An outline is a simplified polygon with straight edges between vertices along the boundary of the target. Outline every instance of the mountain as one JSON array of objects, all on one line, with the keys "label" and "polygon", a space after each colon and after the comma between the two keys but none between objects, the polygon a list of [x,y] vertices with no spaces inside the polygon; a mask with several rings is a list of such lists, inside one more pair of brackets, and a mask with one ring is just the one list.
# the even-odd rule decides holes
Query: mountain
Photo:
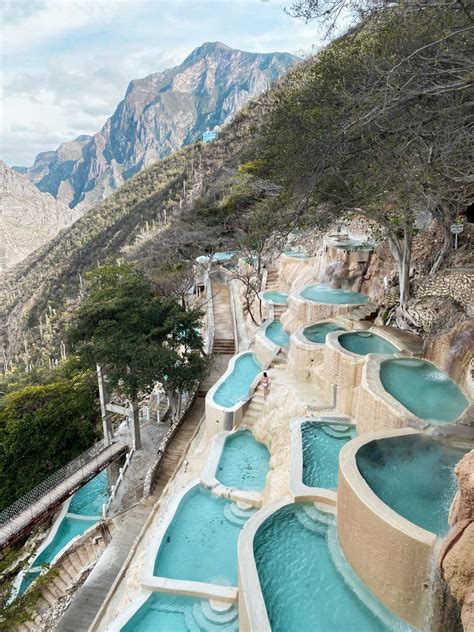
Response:
[{"label": "mountain", "polygon": [[78,217],[80,212],[69,207],[56,200],[48,193],[41,192],[23,176],[9,168],[4,162],[0,161],[0,272],[5,268],[9,268],[21,261],[53,237],[61,230],[73,223]]},{"label": "mountain", "polygon": [[40,153],[32,166],[25,171],[25,176],[42,191],[49,193],[72,208],[81,203],[83,209],[97,203],[137,172],[176,150],[197,140],[205,131],[227,123],[248,100],[266,91],[272,82],[281,77],[299,58],[287,53],[274,53],[264,54],[239,51],[218,42],[204,44],[192,52],[181,65],[131,82],[122,101],[100,131],[92,136],[81,136],[72,141],[64,143],[56,150]]}]

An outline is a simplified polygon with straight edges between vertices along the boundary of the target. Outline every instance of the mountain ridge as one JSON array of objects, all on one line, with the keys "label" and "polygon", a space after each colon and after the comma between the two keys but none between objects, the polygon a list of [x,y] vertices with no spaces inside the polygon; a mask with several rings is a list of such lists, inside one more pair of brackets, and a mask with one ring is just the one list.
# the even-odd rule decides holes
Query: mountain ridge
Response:
[{"label": "mountain ridge", "polygon": [[3,269],[13,267],[58,234],[63,229],[72,224],[80,215],[79,211],[68,207],[55,199],[49,194],[40,191],[22,175],[13,170],[0,160],[0,273]]},{"label": "mountain ridge", "polygon": [[49,193],[72,208],[78,205],[82,211],[99,202],[124,182],[144,168],[199,138],[206,129],[219,127],[230,121],[238,109],[251,99],[266,91],[274,81],[279,78],[300,59],[289,53],[253,53],[234,49],[220,42],[205,42],[194,50],[177,66],[130,81],[123,98],[99,131],[92,135],[83,135],[61,144],[56,150],[40,152],[30,168],[16,168],[41,191]]}]

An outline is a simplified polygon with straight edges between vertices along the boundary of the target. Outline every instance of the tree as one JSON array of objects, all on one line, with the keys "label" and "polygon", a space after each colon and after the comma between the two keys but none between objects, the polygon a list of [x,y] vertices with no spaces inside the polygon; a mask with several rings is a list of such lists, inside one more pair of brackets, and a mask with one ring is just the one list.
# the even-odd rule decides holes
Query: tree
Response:
[{"label": "tree", "polygon": [[4,508],[89,447],[98,437],[98,408],[96,398],[96,385],[93,375],[83,372],[64,380],[59,373],[56,377],[56,382],[44,385],[30,385],[11,392],[4,397],[2,410],[0,412],[0,466],[2,473],[0,480],[0,508]]},{"label": "tree", "polygon": [[469,106],[472,102],[472,26],[462,10],[446,12],[444,7],[415,13],[397,9],[383,11],[362,28],[357,29],[329,45],[318,56],[295,69],[274,99],[274,106],[257,149],[275,181],[304,206],[316,226],[349,211],[363,214],[375,222],[379,235],[388,240],[399,270],[400,290],[398,323],[404,325],[410,289],[409,280],[412,243],[416,229],[415,220],[420,210],[429,210],[442,216],[445,224],[472,200],[472,174],[471,170]]},{"label": "tree", "polygon": [[126,394],[132,402],[137,400],[139,392],[150,393],[158,381],[164,386],[171,403],[174,417],[178,414],[182,393],[190,389],[206,370],[206,361],[202,354],[203,341],[200,332],[201,313],[196,310],[187,311],[172,298],[156,296],[150,282],[129,266],[109,266],[98,267],[88,275],[88,295],[78,310],[69,331],[69,341],[76,350],[85,366],[94,367],[98,364],[106,368],[108,386]]}]

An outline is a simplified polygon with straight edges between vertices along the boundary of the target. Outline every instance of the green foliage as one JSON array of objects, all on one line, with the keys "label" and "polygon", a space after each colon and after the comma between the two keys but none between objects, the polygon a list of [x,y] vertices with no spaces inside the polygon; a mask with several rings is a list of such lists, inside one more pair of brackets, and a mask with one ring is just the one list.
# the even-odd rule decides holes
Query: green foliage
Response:
[{"label": "green foliage", "polygon": [[50,569],[38,577],[34,584],[24,593],[18,596],[14,601],[7,605],[8,596],[11,589],[11,583],[2,581],[0,591],[0,601],[1,605],[0,614],[0,632],[10,632],[22,624],[35,619],[36,613],[36,608],[42,595],[42,588],[46,586],[59,572],[55,569]]},{"label": "green foliage", "polygon": [[77,456],[91,445],[97,437],[98,409],[96,399],[96,385],[95,376],[88,372],[75,374],[71,380],[56,374],[56,382],[39,385],[24,386],[5,395],[0,413],[0,469],[2,473],[0,480],[0,509],[7,506],[66,463]]},{"label": "green foliage", "polygon": [[201,314],[195,310],[187,311],[173,299],[160,297],[154,294],[151,284],[140,273],[128,266],[103,266],[89,273],[89,294],[78,310],[69,333],[69,340],[76,349],[85,366],[94,367],[97,362],[105,367],[110,387],[124,391],[131,400],[135,399],[139,391],[149,392],[160,381],[168,391],[181,391],[189,388],[204,371],[206,363],[201,354],[203,343],[199,330]]}]

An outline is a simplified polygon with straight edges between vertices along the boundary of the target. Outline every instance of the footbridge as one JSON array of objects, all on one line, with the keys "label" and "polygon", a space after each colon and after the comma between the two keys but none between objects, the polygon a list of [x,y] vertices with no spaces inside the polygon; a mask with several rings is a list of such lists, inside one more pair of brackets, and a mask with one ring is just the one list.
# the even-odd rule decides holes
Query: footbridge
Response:
[{"label": "footbridge", "polygon": [[27,533],[37,524],[41,522],[79,489],[114,461],[128,452],[129,446],[125,441],[115,441],[110,444],[99,442],[54,473],[7,508],[0,512],[0,550],[12,544]]}]

